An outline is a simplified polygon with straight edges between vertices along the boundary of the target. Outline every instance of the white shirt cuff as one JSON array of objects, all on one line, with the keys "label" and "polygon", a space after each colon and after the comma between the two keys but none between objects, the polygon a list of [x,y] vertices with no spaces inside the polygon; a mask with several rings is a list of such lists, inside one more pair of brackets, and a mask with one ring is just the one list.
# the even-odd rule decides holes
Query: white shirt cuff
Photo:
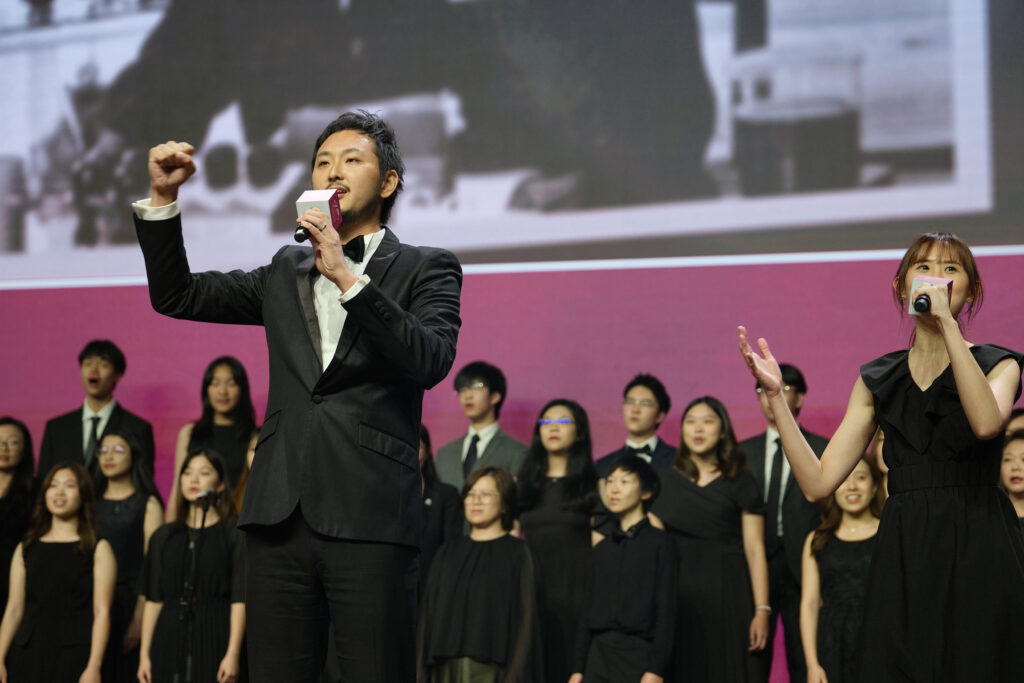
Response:
[{"label": "white shirt cuff", "polygon": [[169,219],[177,216],[180,212],[177,202],[175,201],[167,205],[156,207],[150,206],[151,199],[145,198],[132,204],[135,215],[142,220],[151,221],[159,221]]},{"label": "white shirt cuff", "polygon": [[370,283],[370,279],[368,275],[364,274],[358,279],[356,283],[345,292],[340,295],[339,299],[340,303],[344,304],[351,300]]}]

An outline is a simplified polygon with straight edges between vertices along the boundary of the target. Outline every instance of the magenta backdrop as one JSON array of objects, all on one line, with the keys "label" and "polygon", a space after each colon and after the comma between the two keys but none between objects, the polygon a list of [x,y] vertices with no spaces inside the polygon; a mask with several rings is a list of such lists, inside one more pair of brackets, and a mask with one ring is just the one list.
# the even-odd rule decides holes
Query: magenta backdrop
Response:
[{"label": "magenta backdrop", "polygon": [[[650,371],[664,380],[675,404],[660,434],[675,444],[682,405],[698,395],[714,394],[730,407],[740,439],[763,428],[751,381],[736,350],[735,328],[740,322],[769,339],[778,358],[801,366],[810,388],[802,421],[811,430],[829,435],[840,420],[860,363],[905,344],[911,325],[901,322],[889,295],[894,263],[890,260],[745,266],[719,266],[467,275],[463,295],[463,321],[456,366],[485,358],[505,369],[510,391],[501,420],[507,431],[526,441],[540,405],[560,395],[578,399],[590,413],[597,456],[618,447],[622,437],[618,399],[623,385],[635,372]],[[3,331],[4,383],[10,390],[0,400],[0,414],[15,415],[29,424],[37,451],[46,419],[78,406],[83,396],[75,357],[87,339],[113,338],[126,353],[129,368],[116,393],[120,402],[154,422],[157,444],[157,477],[163,491],[168,491],[176,430],[199,414],[199,379],[208,360],[227,352],[240,358],[250,372],[258,414],[262,416],[267,386],[266,350],[261,329],[174,321],[151,311],[145,287],[0,291],[0,327]],[[988,294],[982,312],[967,330],[970,339],[1024,348],[1024,326],[1019,293],[1024,291],[1024,256],[989,256],[979,259]],[[425,397],[424,422],[431,429],[435,446],[462,434],[465,426],[447,379]]]}]

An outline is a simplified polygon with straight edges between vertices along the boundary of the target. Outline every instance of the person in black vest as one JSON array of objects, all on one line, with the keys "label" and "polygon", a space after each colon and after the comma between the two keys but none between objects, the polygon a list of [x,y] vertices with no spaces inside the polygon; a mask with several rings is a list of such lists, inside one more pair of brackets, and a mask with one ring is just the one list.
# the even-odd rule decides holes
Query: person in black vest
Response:
[{"label": "person in black vest", "polygon": [[[788,671],[792,682],[797,683],[806,680],[806,667],[800,637],[799,612],[801,593],[800,581],[804,540],[820,521],[818,504],[807,501],[796,482],[785,457],[775,458],[782,453],[777,429],[761,385],[755,385],[755,391],[768,424],[765,432],[745,440],[738,445],[746,455],[749,468],[757,481],[765,501],[765,543],[769,569],[770,603],[782,620]],[[795,365],[781,364],[786,400],[794,416],[798,415],[807,393],[807,385],[803,374]],[[774,640],[778,619],[772,617],[769,645],[762,653],[766,678],[771,669]],[[828,442],[826,438],[803,430],[804,434],[815,453],[820,456]]]}]

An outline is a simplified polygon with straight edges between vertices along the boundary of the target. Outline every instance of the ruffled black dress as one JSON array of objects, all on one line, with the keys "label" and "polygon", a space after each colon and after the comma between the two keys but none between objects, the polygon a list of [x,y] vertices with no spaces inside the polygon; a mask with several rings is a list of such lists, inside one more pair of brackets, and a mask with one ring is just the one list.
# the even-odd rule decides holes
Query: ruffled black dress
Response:
[{"label": "ruffled black dress", "polygon": [[[1014,510],[1006,495],[998,489],[1002,439],[979,440],[970,429],[950,366],[924,391],[911,379],[907,350],[890,353],[861,367],[861,377],[873,396],[876,418],[885,434],[883,457],[889,468],[889,495],[876,538],[876,547],[868,581],[861,681],[867,683],[906,681],[989,683],[1022,681],[1020,646],[1024,639],[1024,545]],[[978,345],[970,350],[985,374],[1006,357],[1021,363],[1022,354],[998,346]]]}]

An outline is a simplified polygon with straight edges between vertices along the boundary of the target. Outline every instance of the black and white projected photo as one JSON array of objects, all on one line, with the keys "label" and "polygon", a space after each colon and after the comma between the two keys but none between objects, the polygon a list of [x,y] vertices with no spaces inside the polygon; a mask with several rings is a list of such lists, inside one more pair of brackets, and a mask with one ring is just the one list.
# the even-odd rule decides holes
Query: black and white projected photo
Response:
[{"label": "black and white projected photo", "polygon": [[[1008,0],[743,0],[730,1],[496,0],[311,0],[224,2],[185,0],[8,0],[0,10],[0,218],[0,280],[26,286],[82,276],[137,281],[142,269],[131,221],[130,202],[147,196],[147,149],[170,138],[194,143],[200,172],[180,196],[193,267],[253,266],[292,237],[295,198],[308,187],[312,145],[322,127],[342,110],[359,107],[382,112],[396,127],[408,170],[392,226],[405,241],[449,247],[468,263],[857,249],[898,245],[930,219],[988,227],[975,242],[1020,243],[1011,223],[984,219],[998,213],[997,178],[995,108],[1021,90],[994,77],[993,12],[1005,10]],[[227,255],[214,252],[227,239],[244,246]],[[1020,25],[1000,28],[1019,36]]]}]

